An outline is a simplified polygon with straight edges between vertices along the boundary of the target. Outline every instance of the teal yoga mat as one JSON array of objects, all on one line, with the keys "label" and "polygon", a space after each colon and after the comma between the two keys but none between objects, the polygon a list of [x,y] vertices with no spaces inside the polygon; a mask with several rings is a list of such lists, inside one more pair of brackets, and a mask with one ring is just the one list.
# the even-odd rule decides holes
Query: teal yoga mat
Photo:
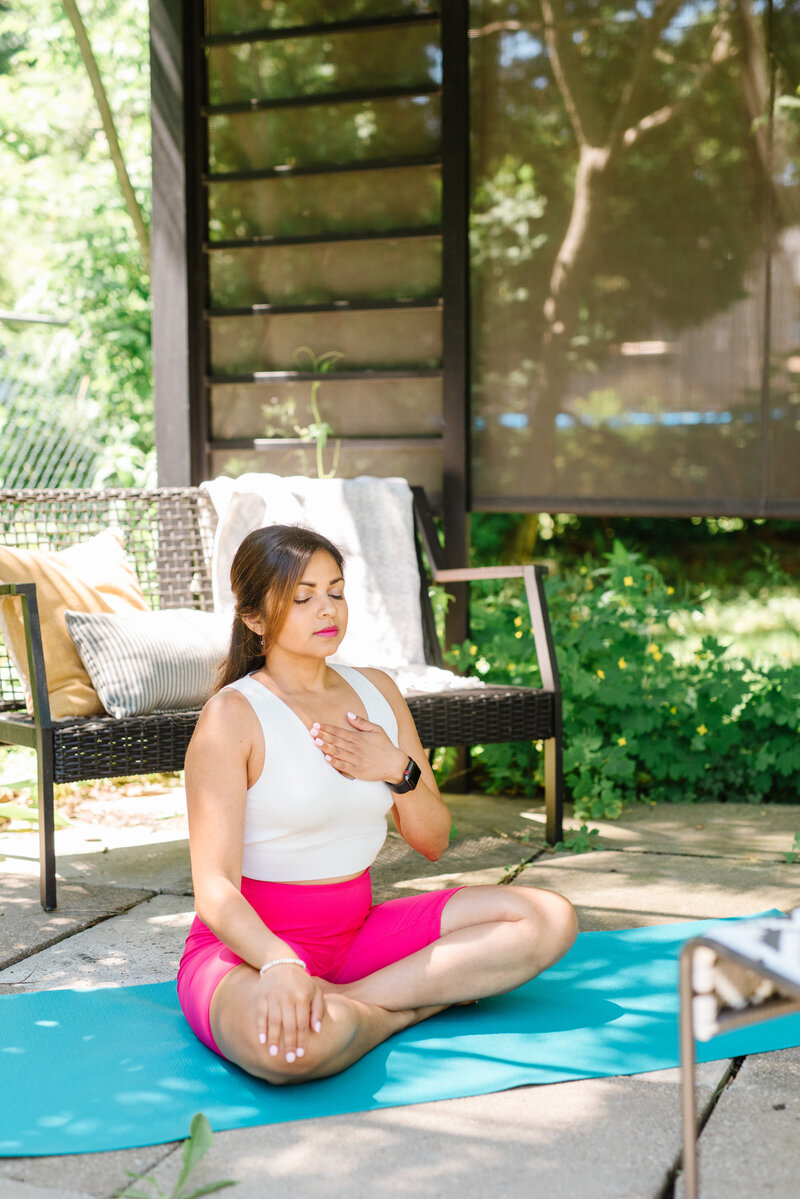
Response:
[{"label": "teal yoga mat", "polygon": [[[335,1078],[275,1089],[230,1065],[198,1043],[181,1016],[173,982],[89,991],[59,990],[0,997],[0,1091],[4,1097],[0,1137],[0,1156],[43,1155],[115,1149],[161,1143],[186,1137],[193,1113],[203,1110],[215,1130],[272,1123],[500,1091],[522,1085],[643,1072],[678,1065],[677,959],[684,940],[713,928],[713,920],[611,932],[583,932],[568,955],[551,970],[517,990],[474,1006],[452,1009],[396,1036]],[[701,1061],[800,1045],[800,1016],[788,1016],[721,1036],[698,1048]]]}]

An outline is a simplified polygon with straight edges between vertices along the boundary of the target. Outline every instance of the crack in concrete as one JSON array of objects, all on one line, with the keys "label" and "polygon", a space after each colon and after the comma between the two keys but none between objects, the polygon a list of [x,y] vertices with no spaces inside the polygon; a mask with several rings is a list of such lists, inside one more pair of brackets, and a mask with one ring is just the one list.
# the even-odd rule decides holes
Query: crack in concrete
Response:
[{"label": "crack in concrete", "polygon": [[[0,970],[4,970],[31,958],[37,954],[90,928],[112,919],[153,898],[155,893],[149,893],[142,898],[134,899],[124,907],[109,911],[97,913],[96,918],[71,929],[53,934],[51,938],[36,945],[35,948],[27,947],[0,959]],[[55,910],[58,916],[71,915],[78,913],[88,914],[92,909],[65,909],[59,908]],[[18,985],[19,983],[0,982],[0,987]]]},{"label": "crack in concrete", "polygon": [[508,867],[508,873],[499,881],[498,885],[509,885],[515,881],[527,866],[531,864],[545,853],[546,849],[539,849],[530,856],[522,861],[515,867]]},{"label": "crack in concrete", "polygon": [[[732,1059],[712,1094],[697,1118],[696,1135],[696,1148],[699,1155],[701,1135],[712,1115],[722,1095],[734,1082],[746,1059],[745,1057],[737,1057]],[[681,1150],[669,1170],[662,1188],[653,1199],[674,1199],[677,1182],[683,1170],[683,1150]]]},{"label": "crack in concrete", "polygon": [[175,1155],[184,1143],[183,1141],[177,1141],[149,1148],[165,1150],[152,1159],[152,1163],[147,1165],[142,1172],[135,1173],[131,1171],[125,1171],[129,1176],[129,1181],[123,1186],[118,1186],[104,1199],[116,1199],[120,1194],[126,1192],[139,1181],[143,1180],[171,1157]]}]

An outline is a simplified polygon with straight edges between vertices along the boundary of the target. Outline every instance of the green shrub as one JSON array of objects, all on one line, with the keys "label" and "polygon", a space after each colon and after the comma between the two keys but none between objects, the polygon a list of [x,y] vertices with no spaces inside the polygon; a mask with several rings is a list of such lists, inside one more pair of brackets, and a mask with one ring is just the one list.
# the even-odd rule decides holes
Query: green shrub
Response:
[{"label": "green shrub", "polygon": [[[737,657],[714,637],[706,636],[689,660],[676,657],[667,647],[675,638],[676,617],[687,605],[641,555],[616,542],[600,568],[589,563],[548,581],[548,599],[564,697],[565,774],[567,791],[579,818],[615,818],[624,804],[635,799],[678,802],[725,799],[752,802],[797,800],[800,789],[800,664],[758,667]],[[472,639],[449,656],[456,668],[470,668],[488,681],[537,686],[540,682],[522,588],[510,583],[492,592],[473,590]],[[537,746],[519,743],[481,747],[473,753],[477,784],[489,791],[534,795],[541,785],[541,755]]]}]

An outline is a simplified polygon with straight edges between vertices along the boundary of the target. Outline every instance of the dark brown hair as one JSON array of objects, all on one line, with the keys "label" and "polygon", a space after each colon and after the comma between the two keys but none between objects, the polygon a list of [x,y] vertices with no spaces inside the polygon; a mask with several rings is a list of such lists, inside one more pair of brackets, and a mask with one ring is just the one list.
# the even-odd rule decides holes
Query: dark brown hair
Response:
[{"label": "dark brown hair", "polygon": [[[339,550],[324,536],[301,526],[273,525],[254,530],[242,542],[233,559],[230,575],[235,607],[229,652],[218,677],[217,690],[263,666],[267,654],[285,621],[297,586],[308,563],[316,552],[325,551],[336,561],[339,570],[343,572],[343,557]],[[243,617],[264,621],[264,639],[249,628]]]}]

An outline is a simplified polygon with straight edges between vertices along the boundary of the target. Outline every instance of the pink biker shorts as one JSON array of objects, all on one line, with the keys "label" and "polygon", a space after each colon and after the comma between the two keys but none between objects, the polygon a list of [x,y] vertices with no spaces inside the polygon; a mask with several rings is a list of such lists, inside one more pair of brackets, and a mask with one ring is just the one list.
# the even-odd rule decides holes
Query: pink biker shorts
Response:
[{"label": "pink biker shorts", "polygon": [[[289,945],[313,975],[335,983],[353,982],[415,952],[440,938],[442,909],[459,887],[373,904],[369,869],[355,879],[339,883],[318,885],[274,883],[242,878],[242,893],[269,929]],[[242,961],[196,916],[189,931],[178,974],[178,997],[186,1019],[199,1039],[219,1054],[210,1026],[210,1006],[213,993],[223,977]]]}]

